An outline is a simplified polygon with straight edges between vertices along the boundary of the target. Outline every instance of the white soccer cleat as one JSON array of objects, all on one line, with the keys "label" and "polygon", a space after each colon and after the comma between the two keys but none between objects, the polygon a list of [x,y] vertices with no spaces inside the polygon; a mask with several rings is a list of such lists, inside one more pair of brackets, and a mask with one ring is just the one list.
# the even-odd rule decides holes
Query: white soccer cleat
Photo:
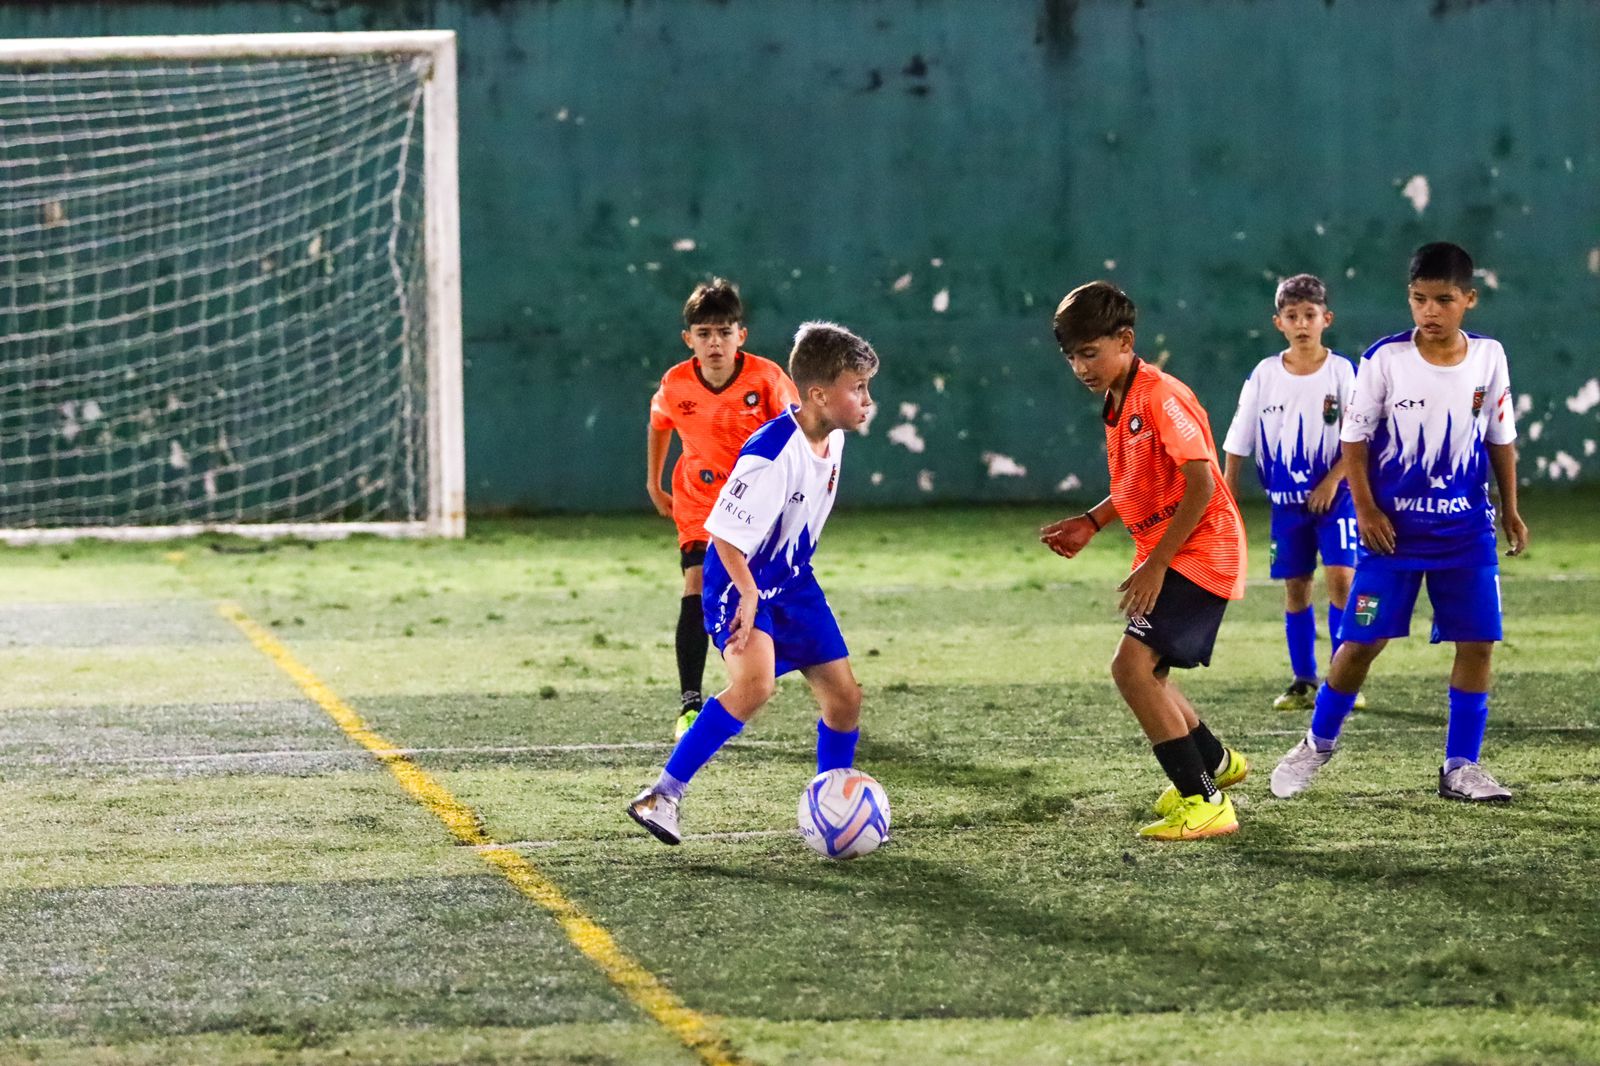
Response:
[{"label": "white soccer cleat", "polygon": [[670,845],[677,845],[681,843],[678,825],[679,804],[677,799],[647,788],[628,805],[627,814],[659,840]]},{"label": "white soccer cleat", "polygon": [[1441,768],[1439,778],[1438,793],[1442,798],[1470,802],[1511,802],[1512,793],[1499,784],[1480,764],[1475,762],[1466,764],[1448,772]]},{"label": "white soccer cleat", "polygon": [[1320,751],[1304,737],[1280,760],[1270,776],[1270,789],[1273,795],[1280,798],[1290,798],[1304,791],[1311,783],[1316,774],[1331,758],[1333,751]]}]

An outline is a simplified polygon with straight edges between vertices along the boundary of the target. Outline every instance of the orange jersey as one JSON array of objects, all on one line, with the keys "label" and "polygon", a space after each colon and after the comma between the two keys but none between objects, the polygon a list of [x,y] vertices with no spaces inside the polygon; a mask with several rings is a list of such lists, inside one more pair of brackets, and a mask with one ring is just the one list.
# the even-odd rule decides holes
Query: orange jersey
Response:
[{"label": "orange jersey", "polygon": [[1242,518],[1223,478],[1206,413],[1192,391],[1178,379],[1136,358],[1120,411],[1113,411],[1109,395],[1103,412],[1113,505],[1136,543],[1135,568],[1144,562],[1165,533],[1184,493],[1186,482],[1180,468],[1184,462],[1202,460],[1210,466],[1216,488],[1198,523],[1173,560],[1172,567],[1204,589],[1229,600],[1243,598],[1246,549]]},{"label": "orange jersey", "polygon": [[673,472],[673,513],[681,544],[709,540],[703,524],[745,441],[755,430],[800,400],[795,386],[778,363],[741,351],[737,354],[733,376],[721,388],[713,389],[701,375],[698,360],[691,358],[672,367],[664,375],[650,405],[650,425],[653,430],[676,430],[684,449]]}]

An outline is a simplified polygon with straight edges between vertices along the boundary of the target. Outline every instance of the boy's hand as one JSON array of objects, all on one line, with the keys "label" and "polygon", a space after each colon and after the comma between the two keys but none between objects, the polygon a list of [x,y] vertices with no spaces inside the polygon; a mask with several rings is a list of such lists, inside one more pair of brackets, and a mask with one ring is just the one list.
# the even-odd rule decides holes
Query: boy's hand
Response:
[{"label": "boy's hand", "polygon": [[734,617],[729,626],[729,638],[726,645],[726,652],[731,655],[736,655],[742,652],[748,643],[754,626],[758,596],[747,596],[741,593]]},{"label": "boy's hand", "polygon": [[1092,538],[1096,531],[1092,522],[1082,514],[1064,519],[1041,528],[1039,540],[1057,554],[1065,558],[1072,558],[1082,550]]},{"label": "boy's hand", "polygon": [[1149,558],[1118,586],[1118,590],[1124,592],[1118,608],[1129,618],[1146,615],[1154,606],[1163,586],[1168,566],[1153,563]]},{"label": "boy's hand", "polygon": [[1368,509],[1357,508],[1358,529],[1362,541],[1372,551],[1385,555],[1393,554],[1396,546],[1396,535],[1392,522],[1382,509],[1374,506]]},{"label": "boy's hand", "polygon": [[657,485],[647,485],[647,489],[651,502],[660,516],[671,519],[673,502],[672,496]]},{"label": "boy's hand", "polygon": [[1331,506],[1343,479],[1329,475],[1322,480],[1308,495],[1306,503],[1307,508],[1311,513],[1320,515],[1327,513]]},{"label": "boy's hand", "polygon": [[1507,556],[1517,556],[1523,553],[1529,543],[1529,532],[1519,513],[1513,510],[1502,512],[1502,524],[1510,546],[1507,550]]}]

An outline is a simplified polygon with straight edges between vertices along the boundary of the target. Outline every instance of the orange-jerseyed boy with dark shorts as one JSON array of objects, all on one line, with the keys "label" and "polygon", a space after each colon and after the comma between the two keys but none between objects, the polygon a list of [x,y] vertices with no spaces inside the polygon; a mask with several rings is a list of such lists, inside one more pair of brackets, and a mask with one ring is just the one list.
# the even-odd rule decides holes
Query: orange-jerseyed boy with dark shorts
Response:
[{"label": "orange-jerseyed boy with dark shorts", "polygon": [[1170,669],[1208,665],[1227,602],[1243,597],[1246,555],[1243,524],[1236,504],[1224,483],[1206,413],[1187,385],[1134,355],[1135,305],[1124,293],[1105,281],[1077,287],[1063,299],[1055,314],[1053,331],[1077,378],[1091,391],[1104,395],[1103,413],[1112,494],[1086,512],[1044,527],[1040,539],[1060,556],[1073,558],[1106,523],[1119,518],[1133,537],[1136,549],[1132,573],[1120,586],[1122,610],[1129,620],[1110,667],[1115,683],[1153,746],[1155,756],[1172,783],[1154,803],[1159,820],[1139,830],[1141,837],[1164,840],[1194,839],[1236,832],[1239,822],[1224,790],[1244,780],[1249,771],[1244,757],[1221,744],[1170,678]]},{"label": "orange-jerseyed boy with dark shorts", "polygon": [[[676,636],[676,653],[682,696],[674,735],[680,737],[692,723],[702,704],[701,688],[708,645],[701,604],[703,566],[708,540],[704,523],[745,441],[755,430],[800,400],[794,385],[779,364],[741,350],[748,334],[743,324],[744,313],[737,287],[722,277],[698,285],[685,303],[683,339],[693,355],[666,371],[651,402],[647,456],[647,491],[658,513],[675,521],[684,583]],[[662,489],[662,474],[674,430],[684,448],[673,473],[671,494]]]}]

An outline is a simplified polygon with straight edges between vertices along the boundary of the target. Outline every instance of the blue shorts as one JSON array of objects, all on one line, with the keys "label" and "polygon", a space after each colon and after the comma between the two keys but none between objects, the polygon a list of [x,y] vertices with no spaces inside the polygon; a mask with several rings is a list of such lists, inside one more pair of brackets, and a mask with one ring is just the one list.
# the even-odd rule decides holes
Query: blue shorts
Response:
[{"label": "blue shorts", "polygon": [[1411,619],[1424,578],[1433,612],[1431,642],[1500,641],[1503,635],[1498,565],[1427,570],[1361,566],[1356,570],[1340,629],[1340,640],[1360,643],[1409,636]]},{"label": "blue shorts", "polygon": [[1315,514],[1301,504],[1275,505],[1271,508],[1270,531],[1270,578],[1279,579],[1309,576],[1315,571],[1318,553],[1325,566],[1355,567],[1359,538],[1353,502],[1347,491],[1341,491],[1327,513]]},{"label": "blue shorts", "polygon": [[[756,610],[755,626],[772,637],[775,648],[775,677],[800,669],[848,657],[848,650],[835,618],[813,574],[809,571],[792,579],[774,595],[761,597]],[[730,582],[718,593],[709,587],[702,599],[706,628],[719,653],[723,651],[730,635],[728,629],[733,620],[740,598],[738,590]]]}]

